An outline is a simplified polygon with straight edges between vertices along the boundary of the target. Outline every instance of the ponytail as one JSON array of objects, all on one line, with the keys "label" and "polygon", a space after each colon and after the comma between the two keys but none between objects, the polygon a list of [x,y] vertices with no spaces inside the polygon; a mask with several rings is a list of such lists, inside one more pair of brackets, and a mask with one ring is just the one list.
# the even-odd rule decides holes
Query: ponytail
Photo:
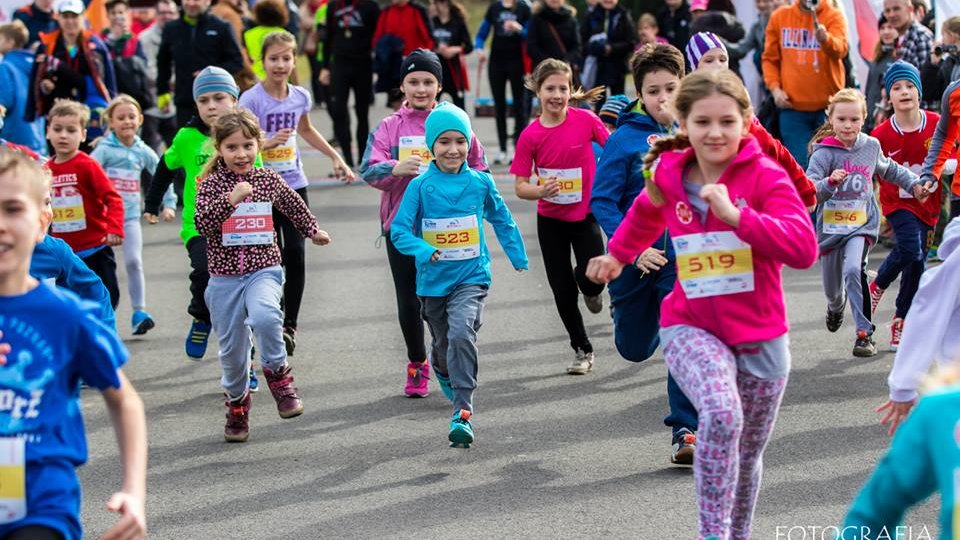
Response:
[{"label": "ponytail", "polygon": [[586,91],[581,87],[572,93],[570,99],[574,101],[593,103],[600,100],[601,98],[605,97],[606,91],[606,86],[598,86]]},{"label": "ponytail", "polygon": [[663,194],[653,180],[654,170],[661,154],[665,152],[684,149],[690,147],[690,142],[688,137],[684,134],[679,133],[672,136],[658,139],[651,147],[644,158],[643,168],[645,181],[645,190],[652,203],[656,206],[662,206],[664,202]]},{"label": "ponytail", "polygon": [[835,136],[835,132],[832,126],[828,120],[816,131],[808,144],[808,154],[812,154],[814,145],[828,137]]}]

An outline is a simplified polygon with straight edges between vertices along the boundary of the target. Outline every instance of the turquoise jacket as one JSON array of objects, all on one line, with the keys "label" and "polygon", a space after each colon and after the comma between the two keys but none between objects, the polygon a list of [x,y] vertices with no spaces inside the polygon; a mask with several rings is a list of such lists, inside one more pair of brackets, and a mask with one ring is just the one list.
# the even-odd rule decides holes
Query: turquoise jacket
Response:
[{"label": "turquoise jacket", "polygon": [[[878,533],[885,528],[893,539],[896,526],[900,525],[907,510],[937,491],[942,499],[939,524],[941,540],[960,538],[960,517],[954,510],[958,495],[955,490],[960,488],[960,386],[951,386],[923,397],[894,435],[890,448],[856,498],[845,519],[839,538],[843,540],[865,540],[880,537]],[[914,538],[921,533],[914,527]],[[927,532],[932,538],[933,531]]]},{"label": "turquoise jacket", "polygon": [[[402,253],[415,257],[417,268],[417,294],[426,297],[445,297],[459,284],[477,284],[489,286],[491,282],[490,257],[485,240],[483,220],[490,222],[499,241],[515,269],[528,269],[528,261],[520,232],[489,174],[470,169],[465,163],[458,174],[443,173],[432,161],[427,171],[410,182],[404,194],[398,211],[390,229],[392,243]],[[439,250],[442,259],[431,263],[431,258]]]}]

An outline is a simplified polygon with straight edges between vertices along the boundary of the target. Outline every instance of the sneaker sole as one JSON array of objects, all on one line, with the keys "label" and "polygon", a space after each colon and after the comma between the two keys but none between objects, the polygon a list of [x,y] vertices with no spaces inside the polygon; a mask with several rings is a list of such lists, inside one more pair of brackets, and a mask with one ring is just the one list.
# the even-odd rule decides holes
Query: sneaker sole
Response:
[{"label": "sneaker sole", "polygon": [[249,437],[249,433],[243,433],[245,434],[229,435],[224,433],[224,438],[226,442],[233,443],[246,442]]},{"label": "sneaker sole", "polygon": [[430,393],[429,391],[425,392],[417,392],[405,391],[404,393],[407,398],[411,398],[416,399],[429,397]]},{"label": "sneaker sole", "polygon": [[671,456],[671,463],[675,465],[692,466],[693,464],[695,452],[695,447],[686,446],[675,454]]},{"label": "sneaker sole", "polygon": [[302,405],[298,409],[290,410],[291,411],[278,412],[280,417],[284,419],[288,419],[296,417],[302,415],[304,409]]},{"label": "sneaker sole", "polygon": [[590,373],[592,370],[592,366],[586,369],[580,368],[567,368],[566,373],[570,375],[584,375]]},{"label": "sneaker sole", "polygon": [[853,356],[861,358],[869,358],[873,357],[877,355],[877,351],[857,350],[855,349],[853,352]]},{"label": "sneaker sole", "polygon": [[451,430],[448,435],[448,439],[452,444],[452,446],[457,445],[468,445],[474,442],[475,438],[472,434],[463,430]]},{"label": "sneaker sole", "polygon": [[136,326],[133,330],[132,335],[143,335],[155,327],[155,322],[151,319],[146,319]]}]

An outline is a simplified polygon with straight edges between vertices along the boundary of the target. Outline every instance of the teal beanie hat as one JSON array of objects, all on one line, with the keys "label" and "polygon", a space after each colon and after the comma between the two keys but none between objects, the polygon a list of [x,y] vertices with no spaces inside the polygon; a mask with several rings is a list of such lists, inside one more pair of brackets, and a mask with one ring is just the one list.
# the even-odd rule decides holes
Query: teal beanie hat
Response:
[{"label": "teal beanie hat", "polygon": [[454,105],[448,102],[442,102],[435,107],[428,116],[425,123],[425,141],[429,150],[433,155],[433,147],[436,140],[441,134],[447,131],[456,131],[463,134],[466,138],[469,146],[472,136],[472,130],[469,117],[465,111]]}]

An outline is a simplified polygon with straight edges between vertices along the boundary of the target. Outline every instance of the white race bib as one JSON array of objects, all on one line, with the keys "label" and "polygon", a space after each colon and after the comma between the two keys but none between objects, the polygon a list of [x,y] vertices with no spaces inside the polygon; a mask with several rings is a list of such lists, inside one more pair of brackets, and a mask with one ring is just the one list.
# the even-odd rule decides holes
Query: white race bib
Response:
[{"label": "white race bib", "polygon": [[677,255],[678,279],[687,297],[693,299],[754,291],[754,271],[751,247],[736,236],[732,231],[690,234],[671,238]]},{"label": "white race bib", "polygon": [[823,219],[823,233],[828,234],[846,235],[854,232],[867,223],[867,216],[866,201],[858,200],[831,200],[824,202]]},{"label": "white race bib", "polygon": [[422,219],[422,235],[424,240],[439,251],[441,260],[464,260],[480,257],[480,241],[478,221],[475,214],[458,218]]},{"label": "white race bib", "polygon": [[17,437],[2,437],[0,441],[0,524],[15,522],[26,517],[27,513],[25,477],[25,439]]},{"label": "white race bib", "polygon": [[558,169],[538,168],[538,184],[542,185],[549,179],[555,177],[560,187],[559,193],[555,196],[544,198],[544,200],[558,204],[575,204],[583,201],[583,193],[582,170],[580,167],[565,169]]},{"label": "white race bib", "polygon": [[272,244],[274,240],[274,232],[272,216],[272,205],[268,202],[249,202],[240,204],[233,213],[224,223],[222,227],[222,245],[227,246],[236,246]]},{"label": "white race bib", "polygon": [[421,158],[420,167],[417,174],[422,174],[427,171],[429,164],[432,159],[431,152],[426,148],[425,136],[403,136],[399,138],[399,145],[398,160],[401,162],[412,156],[417,156]]},{"label": "white race bib", "polygon": [[108,168],[106,171],[108,177],[110,178],[125,204],[134,203],[139,201],[141,192],[140,185],[140,174],[132,170],[116,168]]},{"label": "white race bib", "polygon": [[53,218],[52,231],[56,233],[68,233],[82,231],[87,229],[82,195],[78,191],[69,188],[61,190],[59,194],[55,193],[51,199],[51,204],[53,212]]}]

